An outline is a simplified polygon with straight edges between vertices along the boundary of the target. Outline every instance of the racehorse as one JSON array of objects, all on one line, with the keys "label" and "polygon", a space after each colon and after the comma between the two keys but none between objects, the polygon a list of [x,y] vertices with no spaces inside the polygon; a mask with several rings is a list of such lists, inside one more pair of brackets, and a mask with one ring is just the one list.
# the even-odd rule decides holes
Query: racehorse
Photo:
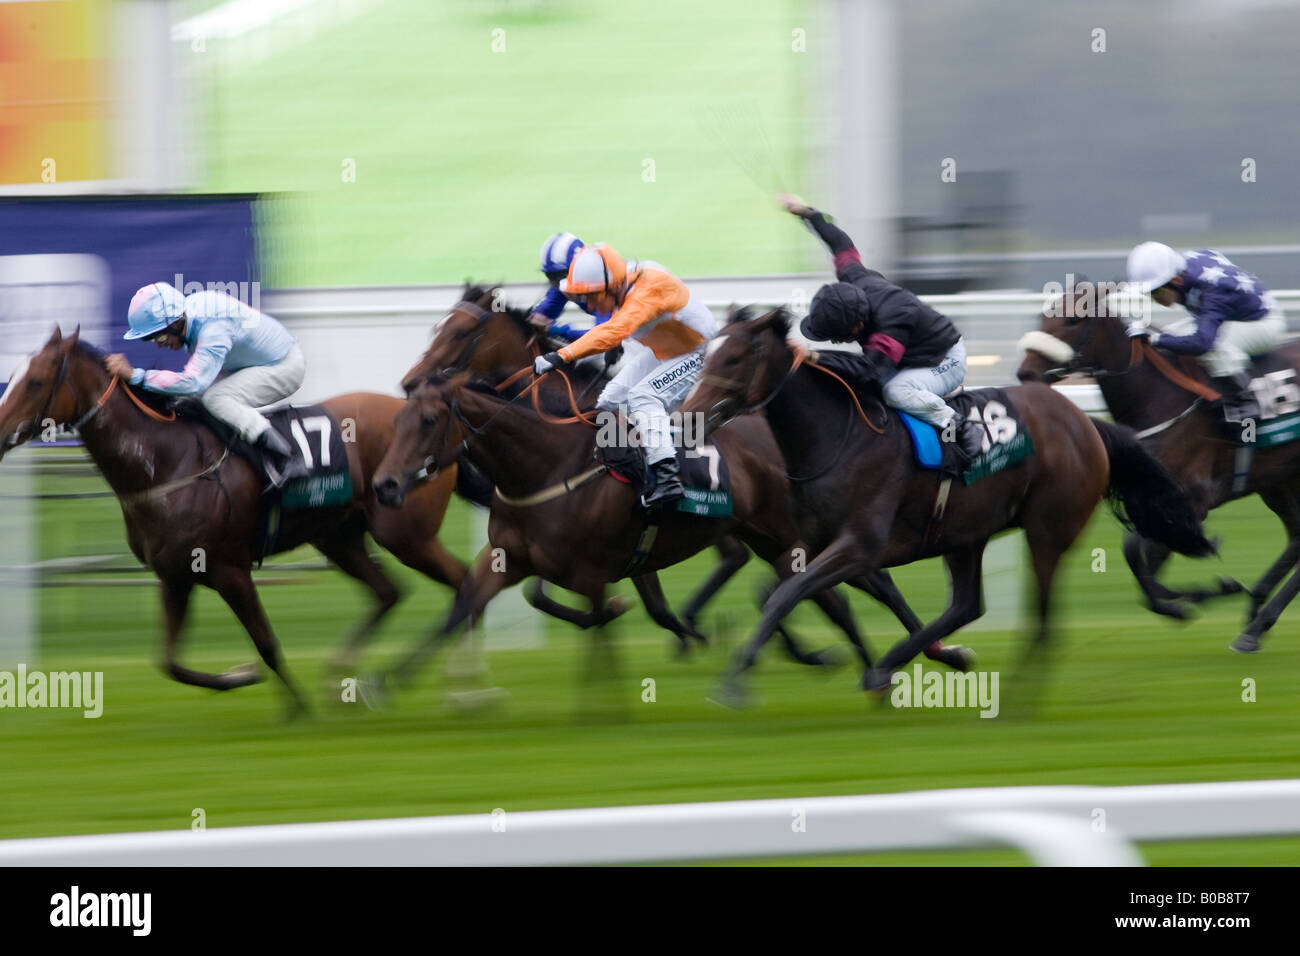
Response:
[{"label": "racehorse", "polygon": [[[305,708],[305,698],[289,674],[250,574],[258,553],[261,483],[251,463],[229,451],[206,424],[161,411],[104,369],[104,355],[79,339],[79,330],[64,338],[57,326],[49,340],[15,375],[0,400],[0,455],[39,434],[50,423],[75,425],[87,451],[120,501],[131,551],[160,579],[165,617],[164,668],[176,681],[223,691],[262,680],[251,664],[218,675],[189,669],[177,660],[191,591],[199,583],[218,592],[245,628],[266,665],[279,677],[289,696],[291,716]],[[349,636],[332,663],[340,669],[349,667],[379,622],[400,600],[399,588],[367,554],[364,537],[367,532],[404,564],[456,589],[465,577],[465,567],[436,538],[457,476],[451,468],[411,495],[399,511],[377,505],[371,478],[393,435],[394,418],[405,403],[400,398],[356,392],[322,402],[337,423],[352,419],[356,439],[346,444],[355,498],[349,505],[283,512],[275,552],[309,543],[374,594],[375,608]]]},{"label": "racehorse", "polygon": [[[623,482],[604,480],[607,465],[592,465],[598,432],[584,423],[549,424],[520,401],[501,399],[494,388],[460,374],[443,383],[426,382],[415,388],[398,418],[394,438],[374,478],[378,501],[398,507],[423,477],[466,457],[497,486],[489,520],[489,546],[482,551],[459,591],[446,623],[396,667],[391,676],[405,682],[420,662],[467,619],[476,619],[495,594],[527,577],[536,575],[586,597],[594,609],[603,606],[607,585],[633,573],[639,587],[649,573],[679,563],[727,535],[735,535],[772,566],[780,578],[798,577],[800,538],[789,514],[786,482],[779,456],[766,453],[762,439],[768,431],[760,419],[741,419],[713,437],[732,476],[733,512],[729,517],[697,517],[673,510],[661,512],[652,522],[639,507],[636,492]],[[850,639],[865,665],[871,661],[843,595],[820,589],[809,596]]]},{"label": "racehorse", "polygon": [[942,554],[951,578],[949,607],[937,618],[893,647],[863,681],[867,690],[888,688],[891,670],[910,661],[919,650],[983,615],[981,562],[986,543],[998,532],[1017,526],[1025,530],[1038,590],[1035,648],[1047,645],[1052,588],[1057,567],[1108,490],[1119,497],[1138,531],[1188,555],[1212,553],[1190,505],[1163,469],[1126,429],[1090,419],[1067,399],[1040,383],[1009,388],[1004,393],[1030,433],[1034,452],[1017,465],[968,486],[955,481],[938,520],[936,475],[914,465],[909,435],[897,415],[887,414],[879,426],[856,408],[849,386],[806,362],[806,353],[788,344],[789,314],[780,308],[758,318],[733,321],[715,339],[698,383],[683,405],[684,411],[706,413],[706,427],[722,434],[746,412],[762,408],[795,480],[791,482],[797,509],[810,516],[802,525],[817,556],[803,573],[785,579],[768,600],[756,632],[725,678],[723,694],[736,699],[744,694],[740,678],[783,617],[804,597],[856,575]]},{"label": "racehorse", "polygon": [[[566,422],[582,419],[581,398],[606,380],[595,363],[580,363],[572,372],[535,378],[526,374],[540,351],[541,332],[527,322],[528,311],[507,306],[499,288],[467,284],[458,303],[438,324],[427,351],[402,379],[402,387],[409,396],[423,382],[438,382],[464,370],[497,385],[503,395],[518,395],[526,381],[531,388],[533,408],[541,418],[554,421],[553,414],[567,415]],[[723,560],[691,597],[679,619],[665,606],[646,605],[654,620],[682,637],[675,620],[689,633],[696,633],[696,620],[704,605],[749,561],[750,551],[737,539],[725,536],[715,544]],[[851,582],[871,595],[884,595],[883,603],[893,611],[909,634],[922,624],[903,599],[886,572],[879,572],[871,579]],[[975,655],[967,648],[938,643],[926,649],[927,656],[962,671],[973,665]],[[547,598],[540,577],[528,600],[558,617],[574,614],[573,622],[585,627],[593,623]],[[784,625],[777,630],[792,658],[805,663],[818,663],[823,659],[818,653],[805,654]],[[769,433],[764,435],[761,450],[775,460],[779,452]],[[657,585],[650,593],[661,593]]]},{"label": "racehorse", "polygon": [[[1054,381],[1073,373],[1094,377],[1115,420],[1138,431],[1146,448],[1167,467],[1186,492],[1199,517],[1248,491],[1257,494],[1285,525],[1288,541],[1284,551],[1249,592],[1251,602],[1244,631],[1230,644],[1235,651],[1258,651],[1260,640],[1300,590],[1300,441],[1258,449],[1245,469],[1238,461],[1244,445],[1229,438],[1206,376],[1194,360],[1167,359],[1145,339],[1127,337],[1125,323],[1108,301],[1086,302],[1087,288],[1040,316],[1040,330],[1021,339],[1027,353],[1017,373],[1021,381]],[[1152,611],[1180,618],[1190,614],[1180,602],[1194,603],[1244,590],[1237,582],[1222,578],[1217,587],[1177,591],[1159,584],[1157,577],[1170,552],[1165,544],[1127,535],[1123,552]],[[1293,383],[1300,364],[1300,342],[1290,342],[1278,350]],[[1300,409],[1300,394],[1291,383],[1289,411]],[[1286,574],[1295,571],[1273,598],[1268,598]]]}]

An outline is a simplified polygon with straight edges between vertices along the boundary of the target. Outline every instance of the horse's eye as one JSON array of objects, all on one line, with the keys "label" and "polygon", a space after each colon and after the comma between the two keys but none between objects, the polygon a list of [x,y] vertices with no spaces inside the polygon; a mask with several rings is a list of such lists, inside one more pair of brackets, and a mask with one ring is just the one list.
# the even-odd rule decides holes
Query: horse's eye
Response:
[{"label": "horse's eye", "polygon": [[470,334],[469,330],[462,329],[455,333],[454,338],[459,341],[468,338]]},{"label": "horse's eye", "polygon": [[422,420],[422,425],[426,428],[432,428],[436,423],[436,417],[430,416],[425,416]]},{"label": "horse's eye", "polygon": [[739,363],[739,356],[735,355],[732,355],[725,358],[723,362],[724,366],[733,366]]},{"label": "horse's eye", "polygon": [[43,385],[43,381],[34,379],[28,381],[27,385],[27,389],[29,393],[37,392]]}]

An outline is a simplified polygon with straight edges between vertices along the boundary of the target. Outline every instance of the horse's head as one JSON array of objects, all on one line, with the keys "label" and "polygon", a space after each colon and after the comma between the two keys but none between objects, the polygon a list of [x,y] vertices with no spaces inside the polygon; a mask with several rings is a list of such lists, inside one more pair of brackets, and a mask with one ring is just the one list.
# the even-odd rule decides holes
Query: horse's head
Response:
[{"label": "horse's head", "polygon": [[681,409],[685,413],[705,413],[705,433],[764,403],[780,387],[783,374],[788,371],[790,350],[786,340],[790,325],[790,314],[784,309],[776,309],[752,318],[758,309],[751,307],[728,313],[729,322],[707,346],[705,363],[696,384]]},{"label": "horse's head", "polygon": [[75,413],[76,396],[72,389],[65,387],[69,373],[69,357],[79,340],[79,329],[65,338],[56,325],[51,337],[42,348],[22,362],[12,376],[0,400],[0,459],[9,449],[34,438],[46,424],[60,424],[71,420]]},{"label": "horse's head", "polygon": [[1065,293],[1049,299],[1039,319],[1039,329],[1024,334],[1018,345],[1025,355],[1016,374],[1021,382],[1053,382],[1077,372],[1089,372],[1127,362],[1128,348],[1123,317],[1132,304],[1127,298],[1104,285],[1095,285],[1080,277]]},{"label": "horse's head", "polygon": [[437,474],[439,470],[454,463],[462,453],[466,427],[457,412],[456,395],[469,377],[466,372],[443,382],[421,382],[411,392],[407,401],[395,419],[393,436],[372,480],[377,499],[383,506],[400,508],[411,488]]},{"label": "horse's head", "polygon": [[526,311],[505,305],[499,288],[468,284],[461,300],[435,327],[431,344],[418,362],[403,376],[402,387],[409,397],[421,383],[439,380],[457,372],[468,370],[487,377],[502,377],[531,363],[530,342],[538,335],[527,324]]}]

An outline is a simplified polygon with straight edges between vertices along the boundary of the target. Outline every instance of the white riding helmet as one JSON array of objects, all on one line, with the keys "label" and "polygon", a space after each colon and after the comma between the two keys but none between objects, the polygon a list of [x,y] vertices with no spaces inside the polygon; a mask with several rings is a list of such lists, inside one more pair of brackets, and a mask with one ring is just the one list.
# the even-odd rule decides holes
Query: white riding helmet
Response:
[{"label": "white riding helmet", "polygon": [[1127,258],[1127,275],[1129,284],[1141,293],[1148,293],[1168,283],[1186,269],[1186,261],[1183,255],[1166,245],[1158,242],[1148,241],[1135,246]]}]

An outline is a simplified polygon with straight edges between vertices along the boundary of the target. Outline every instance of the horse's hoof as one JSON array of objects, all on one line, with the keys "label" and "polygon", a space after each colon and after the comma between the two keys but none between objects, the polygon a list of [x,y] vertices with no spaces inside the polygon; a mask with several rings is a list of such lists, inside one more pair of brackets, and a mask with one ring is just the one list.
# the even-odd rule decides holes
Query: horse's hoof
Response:
[{"label": "horse's hoof", "polygon": [[963,645],[941,646],[934,654],[927,650],[926,656],[930,659],[942,664],[958,672],[963,673],[973,670],[977,663],[977,655],[972,649]]},{"label": "horse's hoof", "polygon": [[635,606],[635,602],[623,595],[614,595],[605,603],[605,623],[609,623],[624,614]]},{"label": "horse's hoof", "polygon": [[357,698],[367,709],[374,711],[387,710],[391,705],[392,696],[387,673],[375,672],[358,678],[356,686]]},{"label": "horse's hoof", "polygon": [[247,663],[228,669],[222,676],[226,680],[228,688],[233,688],[247,686],[262,682],[266,678],[257,666],[251,663]]},{"label": "horse's hoof", "polygon": [[1185,622],[1195,619],[1196,614],[1190,607],[1169,601],[1152,601],[1149,606],[1150,610],[1157,614]]},{"label": "horse's hoof", "polygon": [[1252,653],[1257,652],[1260,648],[1260,642],[1258,637],[1247,633],[1243,633],[1236,638],[1229,646],[1231,650],[1240,653]]},{"label": "horse's hoof", "polygon": [[732,711],[740,711],[746,709],[751,703],[749,695],[742,683],[734,680],[729,680],[723,682],[712,695],[706,698],[710,702]]},{"label": "horse's hoof", "polygon": [[878,695],[888,692],[892,685],[890,670],[876,667],[867,669],[864,673],[861,683],[861,690]]},{"label": "horse's hoof", "polygon": [[830,671],[837,670],[847,664],[847,657],[838,648],[830,647],[824,649],[811,652],[806,655],[806,662],[811,665],[824,668]]},{"label": "horse's hoof", "polygon": [[1219,592],[1220,596],[1226,596],[1241,593],[1247,590],[1243,584],[1235,579],[1225,576],[1219,576]]}]

